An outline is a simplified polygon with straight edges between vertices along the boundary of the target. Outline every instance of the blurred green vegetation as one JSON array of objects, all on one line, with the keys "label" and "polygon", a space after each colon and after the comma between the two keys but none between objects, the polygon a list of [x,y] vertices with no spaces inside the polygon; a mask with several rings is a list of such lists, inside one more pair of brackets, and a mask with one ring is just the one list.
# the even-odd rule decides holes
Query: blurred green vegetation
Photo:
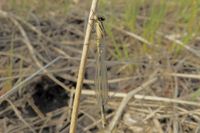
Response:
[{"label": "blurred green vegetation", "polygon": [[24,17],[30,13],[32,12],[37,14],[48,15],[50,13],[57,15],[63,14],[61,15],[63,15],[68,11],[70,3],[70,0],[8,0],[10,1],[6,1],[6,9],[14,12],[23,16]]},{"label": "blurred green vegetation", "polygon": [[[160,0],[108,0],[100,0],[98,9],[98,13],[106,17],[106,30],[112,45],[113,45],[114,49],[113,56],[118,59],[127,58],[131,55],[128,50],[130,50],[126,47],[127,42],[118,39],[117,35],[113,31],[113,27],[121,27],[142,37],[148,41],[153,45],[156,44],[161,45],[162,39],[155,33],[160,32],[171,35],[173,34],[183,36],[179,39],[186,45],[189,44],[199,33],[200,22],[200,18],[198,16],[200,13],[200,0],[178,0],[174,1]],[[64,15],[69,11],[72,0],[9,0],[6,4],[6,8],[24,16],[29,12],[33,12],[37,14],[45,14]],[[175,44],[171,44],[168,49],[178,52],[181,50],[181,47]],[[143,44],[141,51],[145,53],[149,53],[148,49],[147,44]],[[81,1],[82,3],[87,2],[86,5],[90,5],[89,1]]]},{"label": "blurred green vegetation", "polygon": [[[114,44],[116,57],[124,57],[123,51],[119,50],[119,45],[125,45],[123,44],[117,44],[120,42],[116,42],[116,39],[113,39],[113,33],[111,33],[111,28],[108,26],[122,27],[126,29],[131,32],[135,33],[139,35],[148,41],[152,45],[156,44],[160,45],[162,42],[162,37],[160,37],[155,33],[160,32],[168,35],[172,35],[176,36],[177,35],[181,36],[180,40],[186,45],[190,43],[195,37],[199,35],[200,19],[198,16],[200,13],[200,0],[178,0],[174,1],[158,0],[125,0],[127,1],[120,0],[114,1],[116,0],[107,1],[103,0],[100,4],[100,9],[103,15],[105,13],[108,19],[107,30],[108,34],[111,39],[113,44]],[[169,46],[169,50],[170,49],[178,53],[179,53],[182,48],[179,45],[173,44]],[[147,44],[143,44],[142,52],[148,52]],[[127,53],[129,52],[124,52]]]}]

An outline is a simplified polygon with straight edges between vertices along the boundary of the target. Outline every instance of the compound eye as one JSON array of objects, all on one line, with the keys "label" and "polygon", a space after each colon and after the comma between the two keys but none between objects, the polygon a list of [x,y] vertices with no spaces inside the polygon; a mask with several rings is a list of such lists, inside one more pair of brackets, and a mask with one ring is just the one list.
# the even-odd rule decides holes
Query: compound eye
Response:
[{"label": "compound eye", "polygon": [[101,16],[99,17],[98,18],[99,21],[104,21],[105,19],[105,18]]}]

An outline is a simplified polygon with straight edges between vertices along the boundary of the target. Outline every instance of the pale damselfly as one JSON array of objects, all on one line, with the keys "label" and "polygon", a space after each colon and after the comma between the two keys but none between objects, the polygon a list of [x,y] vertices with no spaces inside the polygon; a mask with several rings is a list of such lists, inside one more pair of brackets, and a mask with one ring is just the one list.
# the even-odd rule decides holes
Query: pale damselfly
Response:
[{"label": "pale damselfly", "polygon": [[102,17],[97,17],[95,18],[96,26],[96,40],[97,48],[96,63],[95,80],[95,84],[97,100],[100,107],[101,112],[102,124],[102,125],[104,129],[106,125],[105,108],[106,103],[107,105],[108,98],[108,94],[109,88],[108,90],[107,73],[107,69],[105,59],[106,54],[104,40],[105,34],[105,30],[103,25],[103,21],[106,20]]}]

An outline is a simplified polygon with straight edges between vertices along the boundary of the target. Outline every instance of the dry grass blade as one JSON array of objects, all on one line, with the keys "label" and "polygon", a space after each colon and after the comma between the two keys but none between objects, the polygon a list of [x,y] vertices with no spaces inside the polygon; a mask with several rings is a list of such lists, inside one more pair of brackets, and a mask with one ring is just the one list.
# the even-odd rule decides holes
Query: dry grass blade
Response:
[{"label": "dry grass blade", "polygon": [[154,117],[153,121],[155,126],[159,133],[164,133],[164,131],[162,129],[160,122],[156,119]]},{"label": "dry grass blade", "polygon": [[44,69],[48,67],[54,63],[61,58],[59,57],[58,57],[52,61],[48,64],[41,68],[30,76],[23,80],[23,81],[16,85],[10,90],[4,94],[5,95],[0,96],[0,102],[1,102],[13,94],[18,91],[19,87],[20,87],[29,81],[34,77],[39,74],[43,72]]},{"label": "dry grass blade", "polygon": [[178,73],[164,73],[168,76],[172,76],[174,77],[187,78],[196,79],[200,79],[200,75],[194,74]]},{"label": "dry grass blade", "polygon": [[[200,105],[198,102],[195,102],[183,100],[179,99],[167,98],[155,96],[151,96],[143,95],[135,94],[131,97],[138,100],[144,100],[158,102],[170,103],[179,104],[186,105],[195,106],[199,107]],[[113,92],[109,92],[109,96],[111,96],[117,98],[124,98],[128,95],[125,93],[119,93]],[[95,95],[95,91],[85,90],[83,90],[83,94],[85,95],[89,95],[93,96]]]},{"label": "dry grass blade", "polygon": [[109,126],[109,132],[111,133],[115,127],[117,123],[118,122],[121,115],[126,106],[130,100],[130,99],[134,97],[134,95],[145,88],[154,83],[154,82],[158,79],[154,77],[154,78],[151,79],[144,83],[139,87],[130,92],[125,96],[127,97],[124,97],[117,111],[116,112],[116,113],[114,117]]},{"label": "dry grass blade", "polygon": [[27,98],[28,100],[27,99],[28,103],[39,117],[42,119],[46,118],[45,117],[45,116],[34,103],[34,101],[31,96],[29,99],[29,97]]},{"label": "dry grass blade", "polygon": [[149,41],[142,37],[132,32],[127,31],[116,27],[112,27],[115,29],[121,32],[134,38],[142,42],[143,43],[149,45],[147,46],[152,46],[152,45]]},{"label": "dry grass blade", "polygon": [[187,105],[195,106],[200,107],[200,103],[188,101],[181,100],[177,99],[167,98],[160,97],[152,96],[139,95],[135,95],[134,98],[137,99],[143,100],[154,101],[164,102],[169,103],[173,103]]},{"label": "dry grass blade", "polygon": [[185,44],[179,40],[176,39],[170,36],[164,35],[164,34],[160,32],[156,33],[171,41],[174,42],[184,48],[191,52],[193,54],[200,58],[200,53],[194,49],[190,47],[186,44]]},{"label": "dry grass blade", "polygon": [[[61,82],[55,78],[52,74],[47,71],[39,61],[36,56],[36,52],[31,44],[31,43],[25,31],[18,21],[16,20],[14,15],[11,15],[5,12],[1,11],[0,10],[0,14],[5,17],[9,18],[15,25],[19,30],[23,37],[23,40],[24,42],[27,46],[33,59],[38,67],[41,68],[43,68],[44,73],[51,79],[56,83],[65,89],[65,90],[70,92],[72,90],[70,90]],[[39,55],[38,52],[37,55]],[[42,57],[41,54],[40,56]]]},{"label": "dry grass blade", "polygon": [[8,101],[8,102],[11,106],[13,110],[19,119],[29,128],[30,128],[30,130],[34,133],[36,133],[36,131],[25,121],[21,115],[21,114],[12,102],[8,99],[5,100]]}]

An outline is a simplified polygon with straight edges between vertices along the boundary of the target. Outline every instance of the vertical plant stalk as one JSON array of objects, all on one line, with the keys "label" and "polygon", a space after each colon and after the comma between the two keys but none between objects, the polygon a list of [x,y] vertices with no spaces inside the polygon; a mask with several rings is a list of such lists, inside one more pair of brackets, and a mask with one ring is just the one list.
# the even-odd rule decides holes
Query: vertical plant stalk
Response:
[{"label": "vertical plant stalk", "polygon": [[78,112],[79,104],[80,100],[81,92],[83,81],[85,71],[86,61],[87,63],[87,58],[89,47],[89,42],[93,25],[94,21],[93,19],[92,19],[96,10],[97,4],[98,4],[98,0],[93,0],[92,3],[88,20],[84,42],[82,54],[79,70],[77,82],[75,94],[73,106],[71,117],[70,130],[70,132],[68,133],[76,133],[77,121]]}]

